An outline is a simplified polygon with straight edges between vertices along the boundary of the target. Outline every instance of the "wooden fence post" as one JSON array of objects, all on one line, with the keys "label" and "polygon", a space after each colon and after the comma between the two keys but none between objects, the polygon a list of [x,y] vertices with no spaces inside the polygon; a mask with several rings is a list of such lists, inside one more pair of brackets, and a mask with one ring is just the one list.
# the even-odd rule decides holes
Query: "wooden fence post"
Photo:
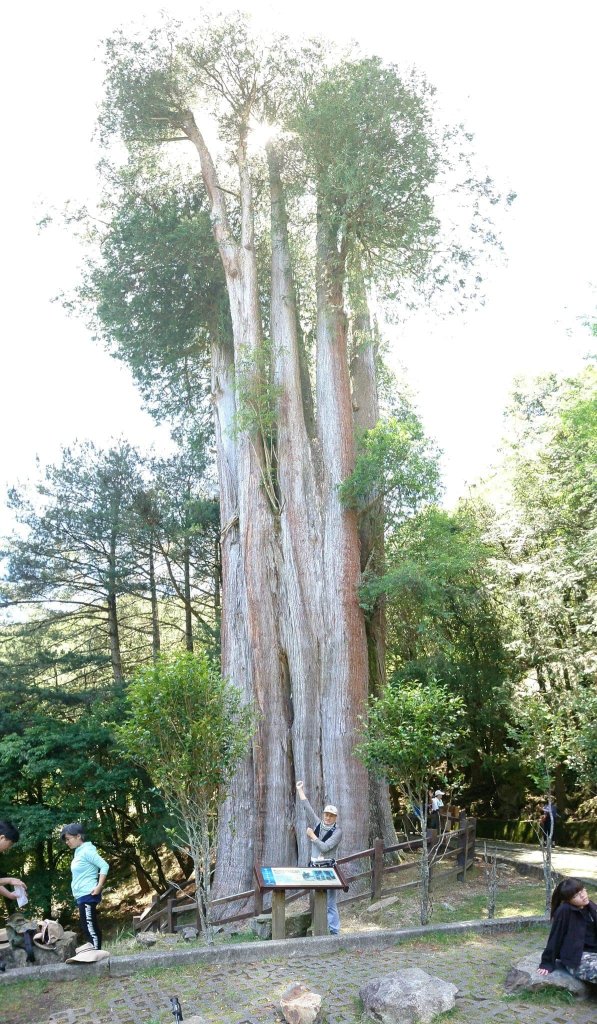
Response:
[{"label": "wooden fence post", "polygon": [[476,817],[472,818],[468,818],[468,822],[471,827],[471,831],[469,839],[469,858],[474,861],[475,856],[476,838],[476,827],[477,821]]},{"label": "wooden fence post", "polygon": [[169,899],[166,906],[167,920],[167,932],[171,934],[175,932],[174,919],[174,915],[173,910],[175,903],[175,899]]},{"label": "wooden fence post", "polygon": [[383,859],[384,851],[383,839],[376,838],[374,842],[374,846],[372,872],[372,884],[371,891],[372,903],[381,899],[383,883],[383,879],[384,863]]},{"label": "wooden fence post", "polygon": [[466,875],[468,856],[468,838],[469,834],[468,827],[468,819],[465,811],[462,811],[459,818],[459,827],[463,834],[461,837],[460,848],[457,859],[458,864],[462,869],[457,875],[457,881],[466,881]]},{"label": "wooden fence post", "polygon": [[429,829],[428,827],[426,834],[426,850],[429,892],[431,891],[432,881],[433,860],[432,853],[437,843],[438,837],[438,831],[435,829]]}]

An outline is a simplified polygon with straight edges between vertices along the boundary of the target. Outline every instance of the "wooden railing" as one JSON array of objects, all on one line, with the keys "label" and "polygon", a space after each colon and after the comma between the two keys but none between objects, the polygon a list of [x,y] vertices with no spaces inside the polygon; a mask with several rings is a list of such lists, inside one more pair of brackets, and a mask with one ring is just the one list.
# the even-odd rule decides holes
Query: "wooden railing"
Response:
[{"label": "wooden railing", "polygon": [[[440,830],[428,830],[425,840],[420,834],[404,835],[404,840],[386,848],[381,839],[376,839],[373,847],[338,859],[338,865],[353,865],[358,868],[362,861],[368,861],[366,869],[346,872],[351,885],[369,878],[369,884],[360,893],[341,900],[344,905],[369,897],[371,903],[402,890],[420,886],[420,877],[399,882],[402,876],[417,870],[417,861],[400,861],[400,854],[421,851],[424,843],[428,851],[431,889],[451,879],[466,881],[466,873],[474,862],[476,833],[476,818],[468,818],[463,811],[457,818],[448,813],[442,818]],[[193,883],[189,881],[181,886],[172,883],[141,915],[133,918],[134,931],[158,930],[173,932],[177,931],[176,919],[179,914],[197,911],[196,898],[183,890]],[[256,887],[239,893],[211,901],[212,911],[230,904],[241,903],[242,907],[239,911],[227,916],[213,915],[219,925],[250,919],[264,911],[263,894]],[[286,897],[286,906],[305,896],[306,890],[297,890]],[[387,887],[396,877],[399,884]]]}]

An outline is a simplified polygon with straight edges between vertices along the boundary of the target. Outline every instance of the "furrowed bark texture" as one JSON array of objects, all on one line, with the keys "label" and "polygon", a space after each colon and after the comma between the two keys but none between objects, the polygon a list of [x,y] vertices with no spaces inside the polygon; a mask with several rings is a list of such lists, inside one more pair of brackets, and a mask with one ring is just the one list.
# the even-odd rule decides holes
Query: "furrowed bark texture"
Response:
[{"label": "furrowed bark texture", "polygon": [[[353,318],[352,322],[353,346],[351,365],[354,425],[356,434],[373,429],[379,420],[379,400],[376,369],[377,347],[376,331],[371,321],[365,284],[360,266],[354,265],[352,269],[350,299]],[[386,628],[385,606],[383,598],[379,598],[374,609],[365,619],[369,677],[369,693],[377,695],[383,690],[386,680],[385,666]],[[361,572],[371,570],[379,574],[383,573],[384,559],[384,524],[383,503],[381,499],[360,518],[359,529]],[[380,836],[387,846],[394,845],[396,838],[388,785],[371,774],[369,781],[370,811],[369,818],[369,842]]]},{"label": "furrowed bark texture", "polygon": [[[303,779],[314,800],[322,801],[321,646],[322,597],[318,567],[322,563],[321,518],[313,456],[305,418],[305,389],[310,385],[301,375],[301,364],[297,309],[291,265],[285,207],[277,153],[271,145],[268,152],[271,205],[272,262],[271,273],[271,328],[275,383],[278,395],[277,420],[278,479],[280,495],[280,535],[283,570],[279,595],[281,607],[281,641],[288,669],[292,718],[291,731],[293,780]],[[309,845],[303,825],[296,831],[299,861],[306,863],[309,857]],[[294,821],[295,807],[294,787],[292,783],[285,812],[287,822]]]},{"label": "furrowed bark texture", "polygon": [[[238,473],[235,442],[233,433],[236,404],[234,386],[234,357],[232,345],[213,341],[211,354],[212,394],[220,497],[221,523],[222,614],[221,621],[222,674],[233,681],[242,692],[247,703],[252,699],[251,684],[252,679],[251,660],[246,624],[246,594],[240,546],[238,519]],[[247,878],[247,844],[238,840],[238,834],[253,836],[254,829],[253,772],[253,755],[251,750],[237,771],[227,799],[221,809],[214,887],[217,893],[231,893],[244,890]],[[252,858],[252,841],[248,854]]]},{"label": "furrowed bark texture", "polygon": [[366,838],[368,814],[367,773],[353,753],[359,732],[359,717],[364,714],[368,682],[367,654],[364,618],[358,603],[358,587],[360,579],[360,556],[356,513],[343,507],[337,489],[354,468],[354,438],[347,344],[347,325],[343,305],[343,258],[326,215],[319,210],[317,229],[317,419],[323,466],[322,497],[323,527],[323,560],[321,568],[325,642],[322,647],[322,739],[325,800],[335,793],[335,800],[345,811],[344,825],[345,849],[356,850]]},{"label": "furrowed bark texture", "polygon": [[295,781],[303,777],[311,801],[318,807],[331,800],[340,806],[346,853],[366,845],[368,808],[366,771],[352,755],[367,694],[367,648],[363,616],[356,597],[361,567],[356,516],[341,505],[337,489],[355,465],[346,323],[342,303],[342,274],[327,272],[336,247],[325,223],[319,232],[317,362],[317,438],[311,438],[312,405],[307,374],[301,372],[301,345],[278,154],[269,147],[272,247],[271,278],[271,332],[275,425],[275,484],[272,488],[263,431],[245,420],[235,429],[235,410],[240,392],[238,374],[244,374],[242,394],[263,384],[262,335],[254,233],[252,188],[242,133],[237,154],[240,194],[239,238],[233,236],[212,159],[190,114],[183,128],[197,149],[211,206],[212,224],[226,278],[232,325],[233,346],[212,345],[212,388],[221,497],[222,617],[222,670],[255,704],[259,720],[251,754],[238,771],[221,814],[214,896],[243,890],[251,884],[253,863],[277,864],[305,862],[309,854],[303,824],[295,829]]}]

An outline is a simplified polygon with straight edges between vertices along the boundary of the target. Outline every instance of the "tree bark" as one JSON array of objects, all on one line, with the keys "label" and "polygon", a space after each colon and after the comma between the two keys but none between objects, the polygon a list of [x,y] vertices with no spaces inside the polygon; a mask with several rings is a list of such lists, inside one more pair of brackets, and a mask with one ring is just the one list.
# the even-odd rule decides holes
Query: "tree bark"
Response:
[{"label": "tree bark", "polygon": [[159,613],[159,609],[155,576],[154,549],[154,540],[152,534],[149,543],[149,578],[152,624],[152,655],[154,662],[159,657],[161,643],[160,638]]},{"label": "tree bark", "polygon": [[215,342],[212,349],[212,385],[221,494],[222,598],[222,671],[254,702],[259,719],[252,752],[238,771],[221,813],[214,895],[240,891],[251,884],[253,863],[294,863],[308,854],[302,830],[298,845],[295,830],[295,780],[301,775],[318,807],[330,800],[340,805],[347,851],[366,846],[368,808],[366,771],[353,755],[367,694],[367,654],[365,628],[357,594],[360,571],[357,516],[341,506],[337,488],[354,467],[354,444],[345,316],[342,306],[343,276],[326,223],[318,232],[317,437],[312,447],[304,414],[309,401],[305,372],[301,375],[301,350],[280,172],[275,151],[269,153],[272,222],[271,311],[275,416],[276,478],[273,488],[261,429],[244,417],[242,429],[235,427],[234,375],[244,374],[242,393],[263,388],[263,347],[254,234],[252,189],[242,131],[237,153],[240,193],[240,239],[234,240],[212,158],[190,114],[183,127],[197,149],[211,206],[212,224],[226,278],[233,334],[232,350]]},{"label": "tree bark", "polygon": [[184,538],[183,557],[184,592],[185,628],[185,647],[188,652],[193,652],[194,648],[191,597],[190,568],[190,552],[188,536],[186,534]]},{"label": "tree bark", "polygon": [[[289,246],[286,214],[278,153],[272,144],[267,149],[270,187],[272,256],[271,269],[271,328],[274,382],[277,390],[277,459],[280,502],[280,537],[283,572],[280,587],[282,655],[287,669],[291,732],[287,740],[291,783],[284,806],[285,822],[292,823],[296,813],[296,792],[293,784],[298,778],[306,781],[307,791],[322,800],[321,652],[320,648],[321,592],[318,569],[322,558],[319,490],[304,409],[312,409],[307,380],[302,372],[296,299]],[[309,858],[309,842],[302,822],[297,830],[295,855],[305,864]]]},{"label": "tree bark", "polygon": [[366,770],[353,754],[360,732],[360,718],[365,712],[368,684],[367,648],[363,613],[358,603],[358,588],[360,580],[360,556],[356,513],[343,507],[337,490],[354,468],[355,449],[347,345],[347,326],[343,303],[345,256],[327,212],[319,205],[317,221],[317,419],[323,466],[322,495],[323,527],[323,557],[319,572],[322,586],[323,628],[325,643],[322,647],[322,736],[324,799],[337,803],[343,816],[345,849],[363,849],[368,833],[368,784]]},{"label": "tree bark", "polygon": [[[353,415],[356,436],[375,427],[380,416],[377,377],[377,343],[376,332],[371,320],[362,269],[357,260],[352,260],[349,289],[352,318],[352,353],[351,364]],[[361,515],[359,522],[359,535],[361,572],[371,572],[381,576],[384,570],[384,502],[380,499]],[[379,597],[373,610],[365,618],[370,693],[377,696],[383,691],[386,681],[385,657],[386,643],[386,620],[384,599]],[[369,842],[380,836],[386,846],[394,845],[396,838],[388,784],[370,773],[369,784],[370,805],[369,826]]]},{"label": "tree bark", "polygon": [[[221,593],[222,601],[221,632],[222,674],[233,681],[243,694],[245,703],[252,701],[252,677],[251,658],[246,623],[246,597],[240,543],[238,500],[238,472],[234,425],[236,406],[234,386],[234,357],[232,344],[213,339],[211,353],[212,393],[220,500],[221,530],[220,540],[221,556]],[[218,842],[214,883],[214,897],[245,890],[252,868],[253,845],[252,840],[255,824],[255,813],[253,793],[253,755],[251,750],[236,772],[227,798],[220,809]],[[238,838],[242,828],[243,842]]]}]

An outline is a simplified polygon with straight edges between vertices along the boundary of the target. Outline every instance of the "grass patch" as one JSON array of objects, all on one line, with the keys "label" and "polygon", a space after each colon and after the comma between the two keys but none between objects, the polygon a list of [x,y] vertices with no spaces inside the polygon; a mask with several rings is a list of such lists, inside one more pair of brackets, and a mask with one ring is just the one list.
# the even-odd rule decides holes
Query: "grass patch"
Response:
[{"label": "grass patch", "polygon": [[533,991],[525,991],[518,993],[508,994],[503,997],[505,1002],[522,1002],[539,1005],[563,1005],[570,1006],[576,1002],[576,998],[574,994],[568,990],[554,987],[550,988],[546,988]]},{"label": "grass patch", "polygon": [[184,941],[176,934],[157,934],[155,944],[148,946],[141,945],[137,940],[136,934],[131,929],[121,929],[112,940],[104,944],[112,956],[131,956],[140,955],[150,952],[171,952],[188,948],[203,949],[207,950],[219,945],[233,945],[258,941],[260,940],[252,931],[248,930],[231,934],[227,933],[216,935],[211,946],[200,936],[195,940]]},{"label": "grass patch", "polygon": [[461,946],[465,940],[461,933],[447,932],[441,932],[430,927],[428,932],[423,935],[407,939],[396,943],[397,948],[406,946],[415,948],[421,946],[449,947],[455,945]]},{"label": "grass patch", "polygon": [[[509,886],[506,892],[498,892],[495,919],[513,916],[531,916],[544,914],[545,896],[542,884],[521,884]],[[449,923],[471,919],[487,920],[487,897],[483,891],[459,899],[457,907],[450,904],[450,893],[446,893],[443,898],[436,892],[433,901],[433,913],[432,918],[434,923]]]}]

